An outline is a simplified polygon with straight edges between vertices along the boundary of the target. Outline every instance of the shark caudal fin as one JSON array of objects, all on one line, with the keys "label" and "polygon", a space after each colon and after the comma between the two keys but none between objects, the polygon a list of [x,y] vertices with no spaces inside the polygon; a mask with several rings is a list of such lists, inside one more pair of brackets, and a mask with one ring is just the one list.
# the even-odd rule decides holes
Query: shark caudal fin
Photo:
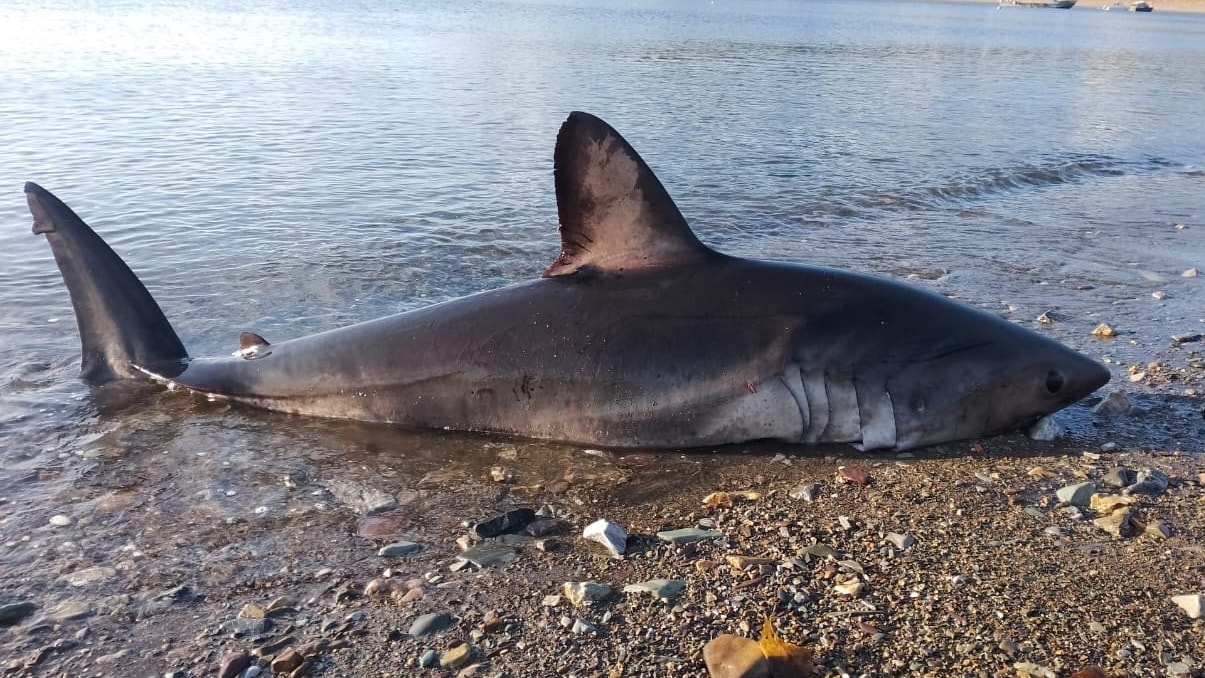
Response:
[{"label": "shark caudal fin", "polygon": [[672,199],[649,167],[621,135],[599,118],[583,112],[573,112],[563,124],[557,138],[554,161],[556,190],[562,245],[561,253],[543,275],[547,277],[570,275],[584,269],[605,273],[617,273],[679,264],[716,255],[697,239]]},{"label": "shark caudal fin", "polygon": [[158,305],[135,274],[89,226],[58,198],[34,183],[26,183],[24,189],[33,220],[33,233],[46,236],[71,298],[82,344],[82,379],[96,385],[119,379],[139,379],[147,377],[138,367],[169,377],[178,375],[184,368],[187,352]]}]

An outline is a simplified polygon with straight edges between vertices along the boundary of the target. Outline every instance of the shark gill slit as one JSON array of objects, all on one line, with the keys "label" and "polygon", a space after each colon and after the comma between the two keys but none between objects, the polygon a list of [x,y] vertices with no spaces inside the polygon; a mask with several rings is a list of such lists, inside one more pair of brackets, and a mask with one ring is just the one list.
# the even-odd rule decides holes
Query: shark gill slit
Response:
[{"label": "shark gill slit", "polygon": [[801,428],[798,442],[802,443],[806,438],[809,429],[810,417],[809,403],[802,379],[802,371],[800,366],[792,364],[787,367],[779,378],[794,399],[801,418]]},{"label": "shark gill slit", "polygon": [[805,429],[804,443],[819,443],[829,421],[829,407],[823,370],[813,370],[802,374],[803,386],[809,411],[808,420],[809,424]]}]

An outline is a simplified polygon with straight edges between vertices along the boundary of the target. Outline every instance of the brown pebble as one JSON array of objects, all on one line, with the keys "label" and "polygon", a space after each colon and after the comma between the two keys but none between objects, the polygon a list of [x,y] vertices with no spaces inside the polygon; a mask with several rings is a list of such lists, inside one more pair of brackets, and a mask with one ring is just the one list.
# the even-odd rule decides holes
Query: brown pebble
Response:
[{"label": "brown pebble", "polygon": [[467,664],[471,657],[472,649],[469,644],[459,640],[456,644],[450,647],[441,654],[439,662],[441,668],[450,669],[457,669]]},{"label": "brown pebble", "polygon": [[291,648],[286,650],[272,660],[270,664],[271,668],[274,673],[290,673],[301,666],[304,661],[304,657],[294,649]]},{"label": "brown pebble", "polygon": [[704,661],[711,678],[771,678],[767,661],[758,643],[750,639],[724,633],[710,641],[704,646],[703,653]]},{"label": "brown pebble", "polygon": [[404,517],[395,515],[375,515],[362,518],[357,525],[357,535],[364,538],[374,538],[381,539],[400,535],[404,528]]},{"label": "brown pebble", "polygon": [[860,486],[865,486],[869,484],[872,479],[869,473],[863,469],[846,467],[843,466],[838,469],[839,478],[844,482]]},{"label": "brown pebble", "polygon": [[251,664],[251,656],[245,649],[234,653],[227,654],[222,660],[219,667],[218,678],[234,678],[244,671]]},{"label": "brown pebble", "polygon": [[498,630],[503,627],[504,621],[500,615],[494,610],[489,610],[484,613],[482,626],[484,631],[488,633],[491,633]]},{"label": "brown pebble", "polygon": [[1087,667],[1071,675],[1070,678],[1111,678],[1105,671],[1098,667]]}]

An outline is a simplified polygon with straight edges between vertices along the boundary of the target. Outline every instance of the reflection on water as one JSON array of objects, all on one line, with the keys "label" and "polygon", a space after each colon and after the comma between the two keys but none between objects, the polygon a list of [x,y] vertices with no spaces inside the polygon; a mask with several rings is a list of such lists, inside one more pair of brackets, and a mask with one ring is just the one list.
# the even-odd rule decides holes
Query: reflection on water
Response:
[{"label": "reflection on water", "polygon": [[[76,379],[79,352],[69,303],[44,242],[30,235],[20,182],[37,180],[72,205],[125,256],[160,302],[194,355],[229,353],[243,329],[281,340],[536,276],[558,251],[550,159],[555,132],[569,109],[591,110],[609,120],[646,156],[706,242],[733,253],[903,276],[1026,323],[1054,307],[1067,321],[1041,329],[1093,354],[1136,363],[1166,346],[1167,334],[1200,329],[1199,282],[1179,272],[1205,266],[1204,175],[1205,19],[1159,13],[1137,24],[1124,12],[998,12],[990,5],[859,2],[438,2],[400,6],[367,2],[200,0],[183,5],[149,0],[79,5],[65,0],[13,0],[0,7],[0,232],[0,487],[5,538],[38,529],[60,511],[116,534],[87,543],[93,557],[151,523],[165,545],[175,543],[172,520],[195,530],[236,517],[285,527],[323,518],[333,483],[387,486],[438,507],[457,502],[456,478],[479,478],[501,457],[535,487],[566,478],[622,486],[634,500],[651,495],[665,478],[696,473],[708,457],[665,455],[651,468],[570,447],[436,432],[415,433],[230,410],[179,393],[87,391]],[[1127,340],[1098,345],[1087,334],[1102,319],[1127,329]]]}]

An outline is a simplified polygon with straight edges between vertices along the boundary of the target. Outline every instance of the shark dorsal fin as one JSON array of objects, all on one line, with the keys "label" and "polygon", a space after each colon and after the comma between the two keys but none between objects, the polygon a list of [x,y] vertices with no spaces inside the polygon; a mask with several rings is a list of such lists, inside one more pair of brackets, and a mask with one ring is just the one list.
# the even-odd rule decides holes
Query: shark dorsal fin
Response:
[{"label": "shark dorsal fin", "polygon": [[555,150],[555,178],[562,245],[561,253],[542,276],[549,277],[569,275],[583,269],[612,273],[673,265],[707,257],[713,252],[698,240],[659,180],[631,146],[608,124],[589,114],[573,111],[560,129]]}]

